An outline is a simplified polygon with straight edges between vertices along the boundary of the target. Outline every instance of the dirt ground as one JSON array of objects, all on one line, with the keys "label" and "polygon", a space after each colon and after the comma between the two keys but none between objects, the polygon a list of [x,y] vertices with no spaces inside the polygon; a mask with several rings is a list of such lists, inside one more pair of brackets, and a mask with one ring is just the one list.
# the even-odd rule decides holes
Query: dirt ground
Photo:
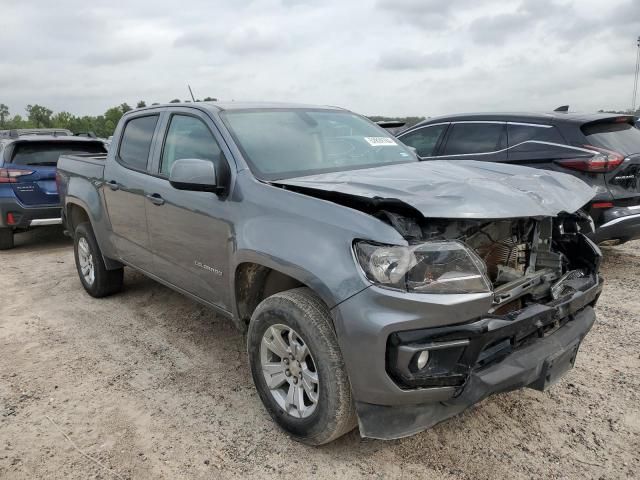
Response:
[{"label": "dirt ground", "polygon": [[527,390],[494,396],[462,415],[421,434],[402,440],[387,442],[362,439],[356,431],[323,448],[310,448],[292,441],[270,421],[252,385],[246,359],[244,338],[228,322],[192,301],[130,270],[126,274],[124,292],[108,299],[94,300],[84,293],[76,274],[70,242],[55,229],[17,236],[17,248],[0,254],[0,478],[92,478],[115,479],[144,478],[330,478],[334,479],[379,478],[481,479],[486,478],[640,478],[640,241],[606,249],[603,273],[607,281],[597,312],[599,320],[581,348],[575,370],[547,393]]}]

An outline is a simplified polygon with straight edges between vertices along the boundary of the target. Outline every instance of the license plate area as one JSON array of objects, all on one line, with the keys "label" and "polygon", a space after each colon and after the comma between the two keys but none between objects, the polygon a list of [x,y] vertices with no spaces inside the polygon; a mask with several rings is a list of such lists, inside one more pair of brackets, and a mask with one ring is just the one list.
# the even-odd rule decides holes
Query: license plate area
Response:
[{"label": "license plate area", "polygon": [[563,351],[555,354],[547,358],[544,362],[540,378],[534,388],[544,391],[556,383],[570,370],[574,367],[578,351],[581,343],[577,341]]}]

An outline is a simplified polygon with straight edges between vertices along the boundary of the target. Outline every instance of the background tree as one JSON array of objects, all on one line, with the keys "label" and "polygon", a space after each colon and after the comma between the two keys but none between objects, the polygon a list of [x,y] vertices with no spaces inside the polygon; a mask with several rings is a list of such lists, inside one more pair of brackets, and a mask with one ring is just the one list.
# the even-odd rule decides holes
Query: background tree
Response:
[{"label": "background tree", "polygon": [[125,113],[131,110],[132,110],[132,106],[131,108],[126,102],[120,105],[120,108],[123,113]]},{"label": "background tree", "polygon": [[28,121],[36,128],[48,128],[52,126],[52,122],[51,118],[53,113],[53,111],[43,106],[36,104],[33,105],[27,105],[26,110],[28,114]]},{"label": "background tree", "polygon": [[64,111],[57,113],[51,117],[51,122],[52,126],[56,128],[60,128],[71,129],[72,121],[74,117],[71,113]]},{"label": "background tree", "polygon": [[205,97],[203,100],[203,101],[208,102],[208,101],[215,102],[217,101],[217,98],[209,97]]},{"label": "background tree", "polygon": [[28,122],[27,122],[19,115],[15,115],[13,118],[8,121],[6,127],[10,129],[26,128],[28,126]]},{"label": "background tree", "polygon": [[5,124],[6,120],[9,116],[9,110],[7,105],[0,103],[0,127],[5,128]]},{"label": "background tree", "polygon": [[181,103],[181,100],[176,98],[174,99],[173,99],[168,103]]},{"label": "background tree", "polygon": [[145,101],[143,100],[139,100],[136,106],[136,108],[142,108],[147,106]]}]

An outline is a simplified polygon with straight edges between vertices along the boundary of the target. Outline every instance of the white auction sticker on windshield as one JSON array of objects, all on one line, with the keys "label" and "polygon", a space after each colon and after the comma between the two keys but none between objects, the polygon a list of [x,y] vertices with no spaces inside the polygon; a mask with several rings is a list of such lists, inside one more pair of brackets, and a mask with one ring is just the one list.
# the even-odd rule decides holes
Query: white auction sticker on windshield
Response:
[{"label": "white auction sticker on windshield", "polygon": [[396,142],[392,139],[387,137],[364,137],[365,140],[372,146],[397,146]]}]

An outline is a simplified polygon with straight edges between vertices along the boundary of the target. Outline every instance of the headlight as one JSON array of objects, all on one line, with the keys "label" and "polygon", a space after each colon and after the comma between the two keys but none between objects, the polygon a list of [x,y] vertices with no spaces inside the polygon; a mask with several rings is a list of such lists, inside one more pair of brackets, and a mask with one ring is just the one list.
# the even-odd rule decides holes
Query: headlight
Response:
[{"label": "headlight", "polygon": [[381,286],[414,292],[427,293],[470,293],[489,292],[493,290],[486,274],[486,267],[479,257],[462,243],[457,241],[432,241],[410,246],[392,246],[378,245],[362,241],[355,244],[356,257],[365,274],[370,281]]}]

